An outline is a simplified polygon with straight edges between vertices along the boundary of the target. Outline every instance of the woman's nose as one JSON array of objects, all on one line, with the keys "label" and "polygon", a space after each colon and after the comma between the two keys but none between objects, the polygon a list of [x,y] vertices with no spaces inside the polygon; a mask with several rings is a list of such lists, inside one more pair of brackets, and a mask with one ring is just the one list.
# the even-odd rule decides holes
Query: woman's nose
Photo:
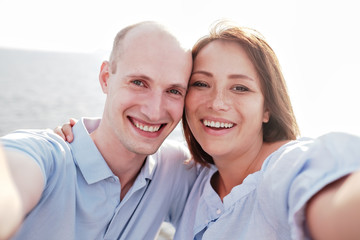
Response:
[{"label": "woman's nose", "polygon": [[226,111],[230,108],[229,107],[227,96],[225,91],[223,90],[221,90],[217,89],[219,90],[214,90],[211,94],[211,98],[209,102],[209,107],[217,111],[222,111],[220,110]]}]

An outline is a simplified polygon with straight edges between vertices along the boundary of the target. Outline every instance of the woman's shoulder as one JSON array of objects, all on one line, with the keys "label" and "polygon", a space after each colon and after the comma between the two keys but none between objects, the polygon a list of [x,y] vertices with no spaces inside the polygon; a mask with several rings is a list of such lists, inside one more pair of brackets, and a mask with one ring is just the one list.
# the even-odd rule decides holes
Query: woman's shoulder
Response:
[{"label": "woman's shoulder", "polygon": [[317,168],[318,169],[323,169],[336,168],[341,165],[342,167],[355,165],[359,163],[360,155],[360,137],[346,133],[332,132],[314,138],[302,137],[288,142],[282,145],[267,158],[264,163],[262,168],[264,171],[270,169],[276,172],[281,172],[285,171],[297,174],[301,171]]},{"label": "woman's shoulder", "polygon": [[298,138],[300,139],[292,140],[281,141],[270,143],[269,143],[267,148],[269,153],[263,164],[262,169],[263,170],[273,167],[275,165],[278,167],[281,167],[281,163],[280,166],[279,166],[279,162],[283,161],[285,157],[287,159],[289,158],[293,159],[302,154],[303,151],[305,151],[307,145],[311,144],[314,140],[310,138]]}]

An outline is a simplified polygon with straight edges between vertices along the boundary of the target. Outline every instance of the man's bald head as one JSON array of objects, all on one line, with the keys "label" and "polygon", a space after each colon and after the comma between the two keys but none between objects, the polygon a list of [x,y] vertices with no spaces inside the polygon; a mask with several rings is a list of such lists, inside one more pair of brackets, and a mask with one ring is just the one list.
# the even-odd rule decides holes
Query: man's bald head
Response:
[{"label": "man's bald head", "polygon": [[111,72],[114,73],[116,72],[116,68],[117,62],[124,50],[126,49],[136,40],[138,44],[149,45],[150,48],[153,41],[163,41],[168,43],[170,42],[176,45],[185,52],[190,51],[189,49],[185,49],[173,34],[164,26],[156,22],[149,21],[145,21],[131,25],[119,31],[114,40],[113,47],[110,57]]}]

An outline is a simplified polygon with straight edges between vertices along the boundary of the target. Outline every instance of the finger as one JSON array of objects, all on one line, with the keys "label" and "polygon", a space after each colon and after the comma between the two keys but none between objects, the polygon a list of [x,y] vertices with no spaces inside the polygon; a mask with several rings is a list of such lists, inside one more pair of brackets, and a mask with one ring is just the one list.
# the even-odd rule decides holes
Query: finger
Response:
[{"label": "finger", "polygon": [[76,124],[78,120],[74,118],[70,118],[70,123],[71,127],[75,125]]},{"label": "finger", "polygon": [[73,140],[73,137],[72,128],[71,124],[67,123],[62,126],[62,131],[63,133],[66,137],[66,142],[67,140],[70,144]]},{"label": "finger", "polygon": [[60,136],[62,138],[64,139],[62,140],[66,140],[66,138],[63,132],[62,131],[62,130],[60,126],[57,126],[54,130],[54,132]]}]

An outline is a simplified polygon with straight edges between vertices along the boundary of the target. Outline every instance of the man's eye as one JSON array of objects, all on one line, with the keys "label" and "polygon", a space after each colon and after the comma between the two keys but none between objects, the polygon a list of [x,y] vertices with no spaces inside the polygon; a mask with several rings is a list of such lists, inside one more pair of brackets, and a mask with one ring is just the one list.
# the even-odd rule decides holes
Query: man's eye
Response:
[{"label": "man's eye", "polygon": [[144,83],[140,80],[133,80],[132,83],[138,86],[144,86]]},{"label": "man's eye", "polygon": [[181,95],[181,92],[175,89],[172,89],[168,91],[171,93],[177,95]]}]

